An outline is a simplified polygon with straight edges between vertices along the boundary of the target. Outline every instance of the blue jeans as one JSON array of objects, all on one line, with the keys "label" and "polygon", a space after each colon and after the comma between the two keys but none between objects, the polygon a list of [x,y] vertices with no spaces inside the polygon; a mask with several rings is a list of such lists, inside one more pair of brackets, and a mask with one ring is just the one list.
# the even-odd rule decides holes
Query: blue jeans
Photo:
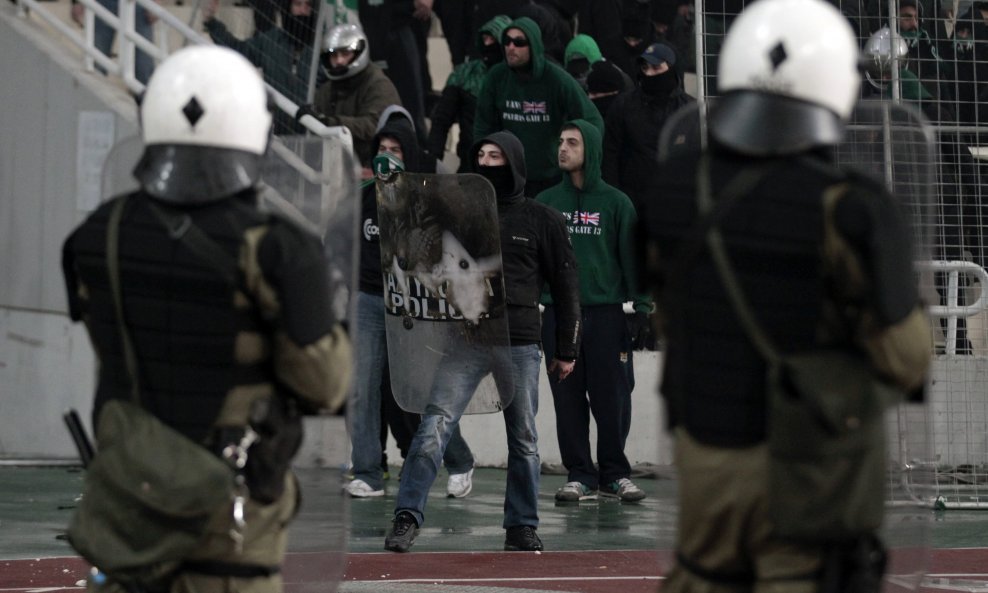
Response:
[{"label": "blue jeans", "polygon": [[[95,20],[94,35],[94,44],[96,48],[109,57],[111,53],[116,31],[97,16]],[[145,85],[148,81],[154,68],[154,62],[151,56],[139,49],[135,49],[134,77]],[[138,4],[135,13],[135,31],[144,38],[153,41],[153,25],[149,22],[147,11]],[[116,15],[119,14],[119,0],[100,0],[100,4],[110,12]]]},{"label": "blue jeans", "polygon": [[535,421],[538,405],[538,382],[541,351],[537,344],[498,349],[462,347],[441,365],[432,389],[432,400],[412,442],[411,449],[403,467],[395,512],[409,511],[421,526],[424,522],[424,509],[430,489],[435,480],[443,453],[480,381],[489,373],[493,373],[495,381],[501,386],[507,376],[512,377],[514,392],[510,403],[503,411],[509,451],[507,485],[505,495],[503,528],[525,525],[538,527],[537,504],[540,474],[540,461]]},{"label": "blue jeans", "polygon": [[[380,439],[381,423],[381,392],[383,371],[388,363],[388,355],[385,324],[385,309],[383,296],[358,291],[355,336],[357,372],[355,389],[347,411],[352,452],[351,456],[354,478],[362,480],[375,490],[383,489],[382,450]],[[443,459],[450,473],[465,473],[473,467],[472,452],[457,430]]]}]

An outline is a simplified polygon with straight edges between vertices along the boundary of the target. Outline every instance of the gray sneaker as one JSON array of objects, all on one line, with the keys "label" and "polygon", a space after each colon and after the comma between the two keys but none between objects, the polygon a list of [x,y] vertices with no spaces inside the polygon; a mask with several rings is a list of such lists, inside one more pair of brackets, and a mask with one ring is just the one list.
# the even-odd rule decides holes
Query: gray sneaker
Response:
[{"label": "gray sneaker", "polygon": [[561,502],[576,502],[586,500],[595,500],[599,497],[597,491],[592,489],[578,481],[572,481],[559,488],[555,494],[555,500]]},{"label": "gray sneaker", "polygon": [[412,514],[406,511],[402,511],[395,517],[390,533],[386,536],[385,549],[394,552],[408,552],[413,544],[418,532],[418,524]]},{"label": "gray sneaker", "polygon": [[603,485],[600,490],[600,495],[603,497],[620,499],[625,502],[638,502],[646,497],[646,493],[636,485],[628,478],[622,478],[609,484]]}]

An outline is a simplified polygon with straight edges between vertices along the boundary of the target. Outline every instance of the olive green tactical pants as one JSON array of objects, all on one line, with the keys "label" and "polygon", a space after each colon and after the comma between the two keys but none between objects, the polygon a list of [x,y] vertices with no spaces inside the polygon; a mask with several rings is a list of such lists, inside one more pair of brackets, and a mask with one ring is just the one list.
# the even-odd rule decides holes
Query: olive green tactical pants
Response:
[{"label": "olive green tactical pants", "polygon": [[[237,553],[228,532],[233,524],[231,515],[212,525],[199,551],[186,560],[193,562],[216,562],[245,565],[279,566],[283,563],[287,545],[287,526],[296,514],[298,503],[298,488],[294,476],[289,473],[286,477],[285,492],[279,500],[269,505],[262,505],[250,499],[245,506],[245,528],[242,553]],[[282,578],[281,573],[266,577],[242,578],[213,576],[184,571],[177,574],[168,593],[282,593]],[[87,593],[126,593],[123,588],[113,583],[97,586],[90,583],[87,588]]]},{"label": "olive green tactical pants", "polygon": [[679,520],[676,551],[689,564],[677,563],[668,574],[661,593],[817,593],[820,585],[814,576],[822,566],[821,547],[779,540],[773,536],[768,512],[767,489],[768,450],[765,444],[746,448],[721,448],[700,444],[681,428],[675,430],[675,462],[678,469],[679,491]]}]

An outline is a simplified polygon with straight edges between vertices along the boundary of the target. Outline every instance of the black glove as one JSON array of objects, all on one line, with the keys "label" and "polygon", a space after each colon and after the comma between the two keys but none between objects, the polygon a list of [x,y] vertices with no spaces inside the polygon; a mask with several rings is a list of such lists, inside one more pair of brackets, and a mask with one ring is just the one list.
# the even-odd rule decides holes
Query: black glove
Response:
[{"label": "black glove", "polygon": [[626,316],[627,323],[633,350],[655,349],[655,342],[650,319],[648,313],[637,311]]},{"label": "black glove", "polygon": [[314,117],[325,125],[331,125],[327,123],[327,116],[318,111],[312,104],[306,104],[299,107],[295,115],[295,121],[299,122],[304,115],[310,115]]}]

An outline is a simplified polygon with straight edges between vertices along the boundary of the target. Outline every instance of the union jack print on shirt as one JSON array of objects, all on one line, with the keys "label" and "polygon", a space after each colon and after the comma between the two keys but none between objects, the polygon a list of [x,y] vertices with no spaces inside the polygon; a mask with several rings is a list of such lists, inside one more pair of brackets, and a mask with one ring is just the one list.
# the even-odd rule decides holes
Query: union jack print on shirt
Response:
[{"label": "union jack print on shirt", "polygon": [[600,213],[582,212],[576,212],[575,217],[578,223],[585,225],[599,226],[600,222]]},{"label": "union jack print on shirt", "polygon": [[546,101],[523,101],[522,104],[523,114],[543,114],[547,113],[547,105]]}]

